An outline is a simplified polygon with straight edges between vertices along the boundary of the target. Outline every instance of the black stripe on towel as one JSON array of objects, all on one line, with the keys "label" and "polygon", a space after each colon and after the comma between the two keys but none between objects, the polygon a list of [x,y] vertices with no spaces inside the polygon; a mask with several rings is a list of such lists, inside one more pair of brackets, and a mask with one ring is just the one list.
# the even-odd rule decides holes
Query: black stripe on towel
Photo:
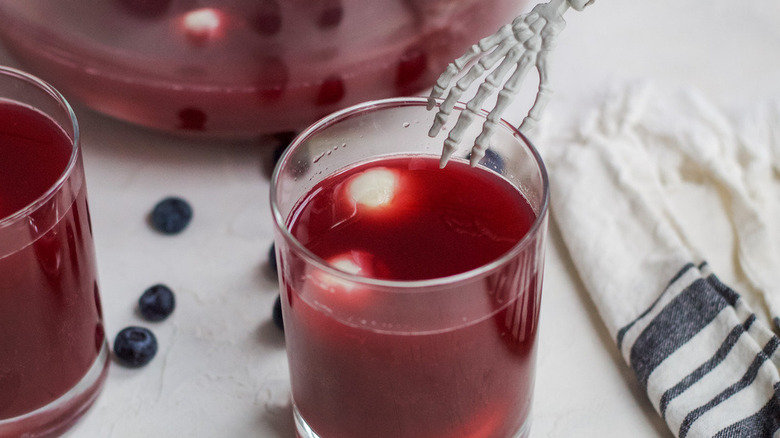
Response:
[{"label": "black stripe on towel", "polygon": [[690,428],[694,422],[708,411],[741,390],[749,386],[755,379],[761,366],[774,352],[780,344],[780,339],[773,337],[767,343],[761,352],[756,355],[751,364],[741,379],[727,388],[704,405],[688,413],[681,426],[679,432],[679,438],[685,438]]},{"label": "black stripe on towel", "polygon": [[736,304],[740,297],[738,293],[720,281],[718,277],[713,274],[711,274],[706,277],[707,282],[714,287],[717,292],[732,306],[736,306]]},{"label": "black stripe on towel", "polygon": [[[619,350],[622,350],[623,339],[627,331],[636,324],[636,322],[642,319],[650,313],[656,306],[664,294],[661,294],[647,309],[634,320],[619,330],[617,337],[617,345]],[[694,267],[694,263],[687,263],[669,282],[666,289],[667,289],[686,273],[690,269]]]},{"label": "black stripe on towel", "polygon": [[666,409],[672,400],[689,388],[722,362],[736,344],[739,338],[747,331],[756,319],[756,315],[752,314],[745,322],[734,327],[721,344],[713,356],[674,386],[664,392],[661,398],[659,407],[662,417],[666,419]]},{"label": "black stripe on towel", "polygon": [[708,281],[700,278],[696,280],[664,307],[639,336],[631,348],[630,357],[630,364],[642,386],[646,388],[647,380],[654,369],[672,353],[687,342],[714,319],[722,309],[729,305]]},{"label": "black stripe on towel", "polygon": [[774,385],[774,395],[764,407],[755,414],[740,421],[724,429],[715,435],[714,438],[725,438],[772,437],[780,428],[780,381]]}]

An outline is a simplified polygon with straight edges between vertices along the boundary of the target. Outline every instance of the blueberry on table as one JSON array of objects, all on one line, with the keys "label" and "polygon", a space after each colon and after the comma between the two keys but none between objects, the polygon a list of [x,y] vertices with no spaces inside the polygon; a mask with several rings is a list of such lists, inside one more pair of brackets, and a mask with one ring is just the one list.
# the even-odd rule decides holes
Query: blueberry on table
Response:
[{"label": "blueberry on table", "polygon": [[402,55],[398,62],[396,72],[395,83],[397,91],[402,94],[406,94],[413,93],[417,87],[422,88],[418,82],[424,77],[425,72],[428,67],[428,57],[426,52],[417,47],[409,47]]},{"label": "blueberry on table", "polygon": [[332,28],[338,26],[341,22],[343,17],[344,11],[340,0],[325,0],[323,8],[317,21],[318,26],[323,29]]},{"label": "blueberry on table", "polygon": [[260,63],[257,82],[258,96],[261,104],[275,101],[281,98],[287,88],[290,77],[290,70],[284,59],[278,56],[270,56],[259,61]]},{"label": "blueberry on table", "polygon": [[144,318],[150,321],[161,321],[167,318],[173,311],[175,307],[175,299],[174,294],[170,288],[163,284],[157,284],[146,289],[139,299],[138,303],[140,312]]},{"label": "blueberry on table", "polygon": [[151,213],[151,223],[155,229],[165,234],[178,234],[186,228],[192,219],[193,211],[189,203],[183,199],[176,197],[168,197],[157,203]]},{"label": "blueberry on table", "polygon": [[250,22],[252,28],[259,34],[263,36],[270,36],[278,34],[280,32],[282,25],[282,14],[280,5],[274,0],[259,1],[260,11]]},{"label": "blueberry on table", "polygon": [[281,297],[282,296],[278,295],[274,303],[272,315],[274,324],[281,330],[284,331]]},{"label": "blueberry on table", "polygon": [[342,78],[336,75],[333,75],[326,78],[321,84],[315,102],[318,105],[327,105],[334,104],[342,100],[345,94],[345,86]]},{"label": "blueberry on table", "polygon": [[268,254],[268,264],[274,273],[278,273],[278,268],[275,250],[275,244],[272,243],[269,249]]},{"label": "blueberry on table", "polygon": [[178,128],[184,130],[203,131],[205,129],[208,118],[207,114],[203,110],[193,107],[185,107],[177,112],[177,116],[179,121]]},{"label": "blueberry on table", "polygon": [[[501,173],[505,170],[505,166],[503,158],[496,152],[491,149],[486,149],[484,157],[479,161],[480,164],[497,172]],[[466,158],[470,159],[472,153],[469,153]]]},{"label": "blueberry on table", "polygon": [[273,164],[275,165],[279,160],[284,152],[291,143],[296,138],[297,132],[290,131],[287,131],[276,134],[275,137],[278,143],[277,147],[273,150]]},{"label": "blueberry on table", "polygon": [[118,0],[119,4],[129,13],[139,18],[148,19],[160,17],[167,12],[171,4],[171,0]]},{"label": "blueberry on table", "polygon": [[157,353],[158,347],[156,338],[152,332],[146,328],[131,326],[120,331],[117,335],[114,342],[114,354],[121,364],[130,367],[136,368],[148,364]]}]

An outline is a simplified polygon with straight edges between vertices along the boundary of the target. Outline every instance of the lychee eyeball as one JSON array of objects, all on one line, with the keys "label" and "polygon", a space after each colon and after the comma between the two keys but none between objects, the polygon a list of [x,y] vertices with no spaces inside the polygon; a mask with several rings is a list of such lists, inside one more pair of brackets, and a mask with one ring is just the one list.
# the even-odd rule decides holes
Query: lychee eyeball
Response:
[{"label": "lychee eyeball", "polygon": [[395,196],[399,183],[399,175],[395,171],[382,167],[377,167],[363,172],[358,175],[354,176],[348,184],[348,193],[352,200],[357,204],[372,208],[376,208],[389,205]]}]

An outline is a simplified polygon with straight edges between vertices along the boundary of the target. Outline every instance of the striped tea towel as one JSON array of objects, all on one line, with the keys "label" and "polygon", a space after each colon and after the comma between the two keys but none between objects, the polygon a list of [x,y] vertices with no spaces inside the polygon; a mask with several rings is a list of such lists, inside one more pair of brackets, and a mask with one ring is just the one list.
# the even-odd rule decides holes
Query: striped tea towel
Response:
[{"label": "striped tea towel", "polygon": [[735,122],[695,93],[665,93],[646,84],[619,89],[568,138],[550,138],[545,153],[551,180],[552,213],[575,266],[613,339],[655,408],[676,437],[780,437],[780,340],[774,332],[780,325],[780,105],[768,104]]}]

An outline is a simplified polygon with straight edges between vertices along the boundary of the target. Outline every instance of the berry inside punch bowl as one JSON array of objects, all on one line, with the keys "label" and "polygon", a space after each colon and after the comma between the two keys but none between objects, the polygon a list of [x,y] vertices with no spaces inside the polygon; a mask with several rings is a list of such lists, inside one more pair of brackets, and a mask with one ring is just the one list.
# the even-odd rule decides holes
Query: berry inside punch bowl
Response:
[{"label": "berry inside punch bowl", "polygon": [[69,96],[104,114],[138,125],[177,134],[221,138],[242,138],[300,130],[332,111],[367,100],[420,93],[432,85],[441,71],[476,41],[492,33],[522,10],[526,0],[203,0],[108,0],[98,2],[87,0],[0,2],[0,43],[25,68],[52,83]]}]

